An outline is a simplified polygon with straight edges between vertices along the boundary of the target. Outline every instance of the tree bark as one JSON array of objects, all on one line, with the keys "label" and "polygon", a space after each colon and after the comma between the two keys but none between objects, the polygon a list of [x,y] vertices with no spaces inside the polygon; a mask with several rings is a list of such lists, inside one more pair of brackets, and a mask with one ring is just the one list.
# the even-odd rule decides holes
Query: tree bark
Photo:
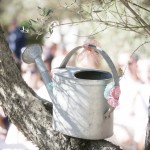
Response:
[{"label": "tree bark", "polygon": [[12,123],[16,125],[17,127],[27,138],[35,143],[40,150],[60,150],[58,149],[65,150],[99,150],[104,149],[117,150],[121,149],[119,147],[107,141],[103,140],[99,140],[95,141],[79,139],[67,136],[53,130],[52,127],[52,104],[46,102],[40,99],[34,92],[31,88],[29,88],[22,78],[20,72],[17,67],[11,55],[11,51],[10,51],[6,42],[4,34],[0,24],[0,103],[6,113],[10,119]]},{"label": "tree bark", "polygon": [[[145,145],[145,150],[150,150],[150,107],[149,105],[148,114],[148,121],[146,134]],[[149,100],[150,102],[150,99]]]}]

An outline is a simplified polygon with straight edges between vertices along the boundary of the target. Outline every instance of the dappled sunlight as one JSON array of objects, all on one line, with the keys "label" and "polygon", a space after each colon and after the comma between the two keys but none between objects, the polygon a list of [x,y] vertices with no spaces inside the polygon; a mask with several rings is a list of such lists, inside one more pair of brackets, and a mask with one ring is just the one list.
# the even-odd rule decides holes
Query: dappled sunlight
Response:
[{"label": "dappled sunlight", "polygon": [[[80,0],[58,0],[54,1],[42,0],[33,1],[29,0],[24,1],[16,0],[0,0],[0,21],[3,25],[7,42],[13,58],[20,72],[24,82],[13,83],[13,90],[9,89],[11,103],[13,102],[17,92],[20,99],[29,98],[21,102],[32,112],[30,118],[21,117],[26,124],[19,127],[30,129],[24,134],[31,134],[34,129],[34,123],[38,123],[43,127],[36,129],[37,133],[32,133],[36,136],[33,141],[44,147],[57,144],[57,146],[51,147],[53,149],[74,148],[70,139],[66,135],[64,139],[60,136],[49,134],[46,135],[47,141],[37,141],[42,134],[48,133],[47,128],[53,124],[53,130],[57,130],[61,133],[78,138],[89,139],[93,140],[108,137],[114,132],[113,136],[106,140],[110,141],[120,146],[125,150],[143,150],[148,119],[148,112],[150,92],[150,63],[149,59],[150,55],[150,27],[149,29],[150,21],[149,19],[150,13],[148,0],[129,1],[123,0],[114,1],[106,0],[96,0],[90,1]],[[49,118],[46,118],[47,112],[36,100],[30,101],[30,98],[25,93],[27,89],[21,89],[21,87],[26,87],[28,85],[39,96],[53,103],[53,123],[51,123]],[[29,141],[19,133],[21,132],[12,124],[9,129],[2,119],[8,119],[7,116],[2,116],[0,127],[3,126],[9,132],[3,139],[8,138],[15,145]],[[2,87],[6,85],[1,85],[0,90],[0,97],[6,100],[2,104],[8,99],[7,91]],[[114,83],[109,89],[109,81],[116,80],[114,72],[120,74],[117,77],[117,86],[114,88]],[[104,58],[105,51],[113,61],[114,69],[107,61],[108,57]],[[29,146],[21,148],[28,150],[38,150],[31,142]],[[3,63],[0,59],[0,72],[2,79],[4,74]],[[110,110],[114,110],[108,118],[104,118],[104,114]],[[36,56],[38,47],[31,45],[36,43],[40,45],[40,53]],[[18,118],[15,118],[15,113],[13,112],[12,122],[17,123]],[[96,46],[100,51],[101,56],[91,45],[91,48],[89,44]],[[88,144],[82,140],[83,144],[78,143],[81,148]],[[22,54],[21,51],[29,49],[27,53]],[[66,57],[73,49],[73,55]],[[0,142],[0,150],[4,143],[8,147],[4,140],[2,145]],[[26,86],[19,86],[25,82]],[[78,47],[81,48],[77,53]],[[29,55],[31,57],[24,59]],[[47,89],[51,90],[48,93]],[[54,140],[54,143],[49,143]],[[0,129],[0,136],[2,131]],[[120,89],[115,91],[116,88]],[[89,148],[90,150],[95,148]]]}]

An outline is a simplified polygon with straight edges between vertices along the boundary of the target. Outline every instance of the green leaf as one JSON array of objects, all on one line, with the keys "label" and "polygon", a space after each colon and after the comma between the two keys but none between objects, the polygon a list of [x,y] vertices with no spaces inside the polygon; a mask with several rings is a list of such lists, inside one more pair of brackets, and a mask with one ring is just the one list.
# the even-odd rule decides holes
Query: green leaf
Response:
[{"label": "green leaf", "polygon": [[50,9],[49,9],[46,14],[47,17],[50,13],[54,12]]},{"label": "green leaf", "polygon": [[31,20],[29,20],[28,25],[31,26],[32,26],[32,24]]},{"label": "green leaf", "polygon": [[36,32],[36,30],[32,27],[29,28],[34,32]]},{"label": "green leaf", "polygon": [[39,5],[38,8],[38,9],[42,9]]},{"label": "green leaf", "polygon": [[32,22],[37,23],[37,21],[32,19],[30,19]]},{"label": "green leaf", "polygon": [[23,26],[21,30],[21,32],[26,33],[28,33],[28,30]]},{"label": "green leaf", "polygon": [[53,32],[53,28],[50,27],[49,30],[50,34],[54,33]]}]

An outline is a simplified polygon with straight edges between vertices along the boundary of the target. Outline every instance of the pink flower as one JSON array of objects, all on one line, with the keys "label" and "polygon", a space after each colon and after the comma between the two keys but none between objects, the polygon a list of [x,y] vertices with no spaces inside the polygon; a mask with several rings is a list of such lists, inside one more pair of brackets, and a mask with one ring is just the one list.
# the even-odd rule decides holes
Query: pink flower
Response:
[{"label": "pink flower", "polygon": [[112,86],[108,88],[107,86],[107,89],[104,94],[105,98],[106,98],[109,105],[113,107],[119,106],[117,105],[119,104],[118,101],[121,91],[120,92],[120,88],[121,87],[117,86],[112,85]]},{"label": "pink flower", "polygon": [[110,91],[110,96],[114,98],[114,99],[118,99],[120,95],[121,91],[120,93],[120,87],[118,86],[114,86]]},{"label": "pink flower", "polygon": [[114,107],[114,108],[118,106],[119,102],[118,104],[118,99],[114,99],[113,97],[109,97],[107,100],[108,104],[113,107]]}]

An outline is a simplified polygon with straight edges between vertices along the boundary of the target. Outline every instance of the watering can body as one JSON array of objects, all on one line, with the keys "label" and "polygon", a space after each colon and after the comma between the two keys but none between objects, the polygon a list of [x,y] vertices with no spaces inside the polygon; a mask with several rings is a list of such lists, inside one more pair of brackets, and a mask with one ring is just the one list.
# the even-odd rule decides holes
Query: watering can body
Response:
[{"label": "watering can body", "polygon": [[51,79],[45,66],[41,58],[41,47],[35,44],[34,46],[27,48],[25,52],[21,55],[24,62],[31,63],[35,62],[41,74],[43,80],[46,86],[48,92],[52,100],[53,106],[53,129],[67,135],[79,138],[95,140],[100,139],[104,139],[110,137],[113,133],[113,112],[114,108],[109,105],[104,97],[104,91],[106,86],[108,82],[112,79],[114,80],[115,86],[119,86],[119,78],[115,67],[109,56],[102,50],[97,49],[93,44],[88,46],[94,49],[96,53],[101,54],[107,63],[111,70],[111,73],[105,71],[93,69],[89,69],[74,67],[68,67],[66,66],[69,60],[74,53],[82,47],[82,46],[77,47],[70,51],[61,64],[60,67],[53,70],[53,78]]},{"label": "watering can body", "polygon": [[[109,106],[103,95],[105,88],[109,81],[111,80],[112,76],[110,73],[103,71],[97,70],[93,70],[74,67],[67,67],[60,69],[54,69],[53,74],[54,74],[53,81],[53,94],[54,98],[53,103],[53,127],[54,129],[63,133],[67,135],[79,138],[88,139],[104,139],[112,136],[113,132],[113,113],[111,113],[110,117],[106,119],[104,117],[105,112],[109,109]],[[92,79],[83,79],[84,77],[87,78],[88,73]],[[97,79],[96,80],[98,73],[101,79]]]}]

